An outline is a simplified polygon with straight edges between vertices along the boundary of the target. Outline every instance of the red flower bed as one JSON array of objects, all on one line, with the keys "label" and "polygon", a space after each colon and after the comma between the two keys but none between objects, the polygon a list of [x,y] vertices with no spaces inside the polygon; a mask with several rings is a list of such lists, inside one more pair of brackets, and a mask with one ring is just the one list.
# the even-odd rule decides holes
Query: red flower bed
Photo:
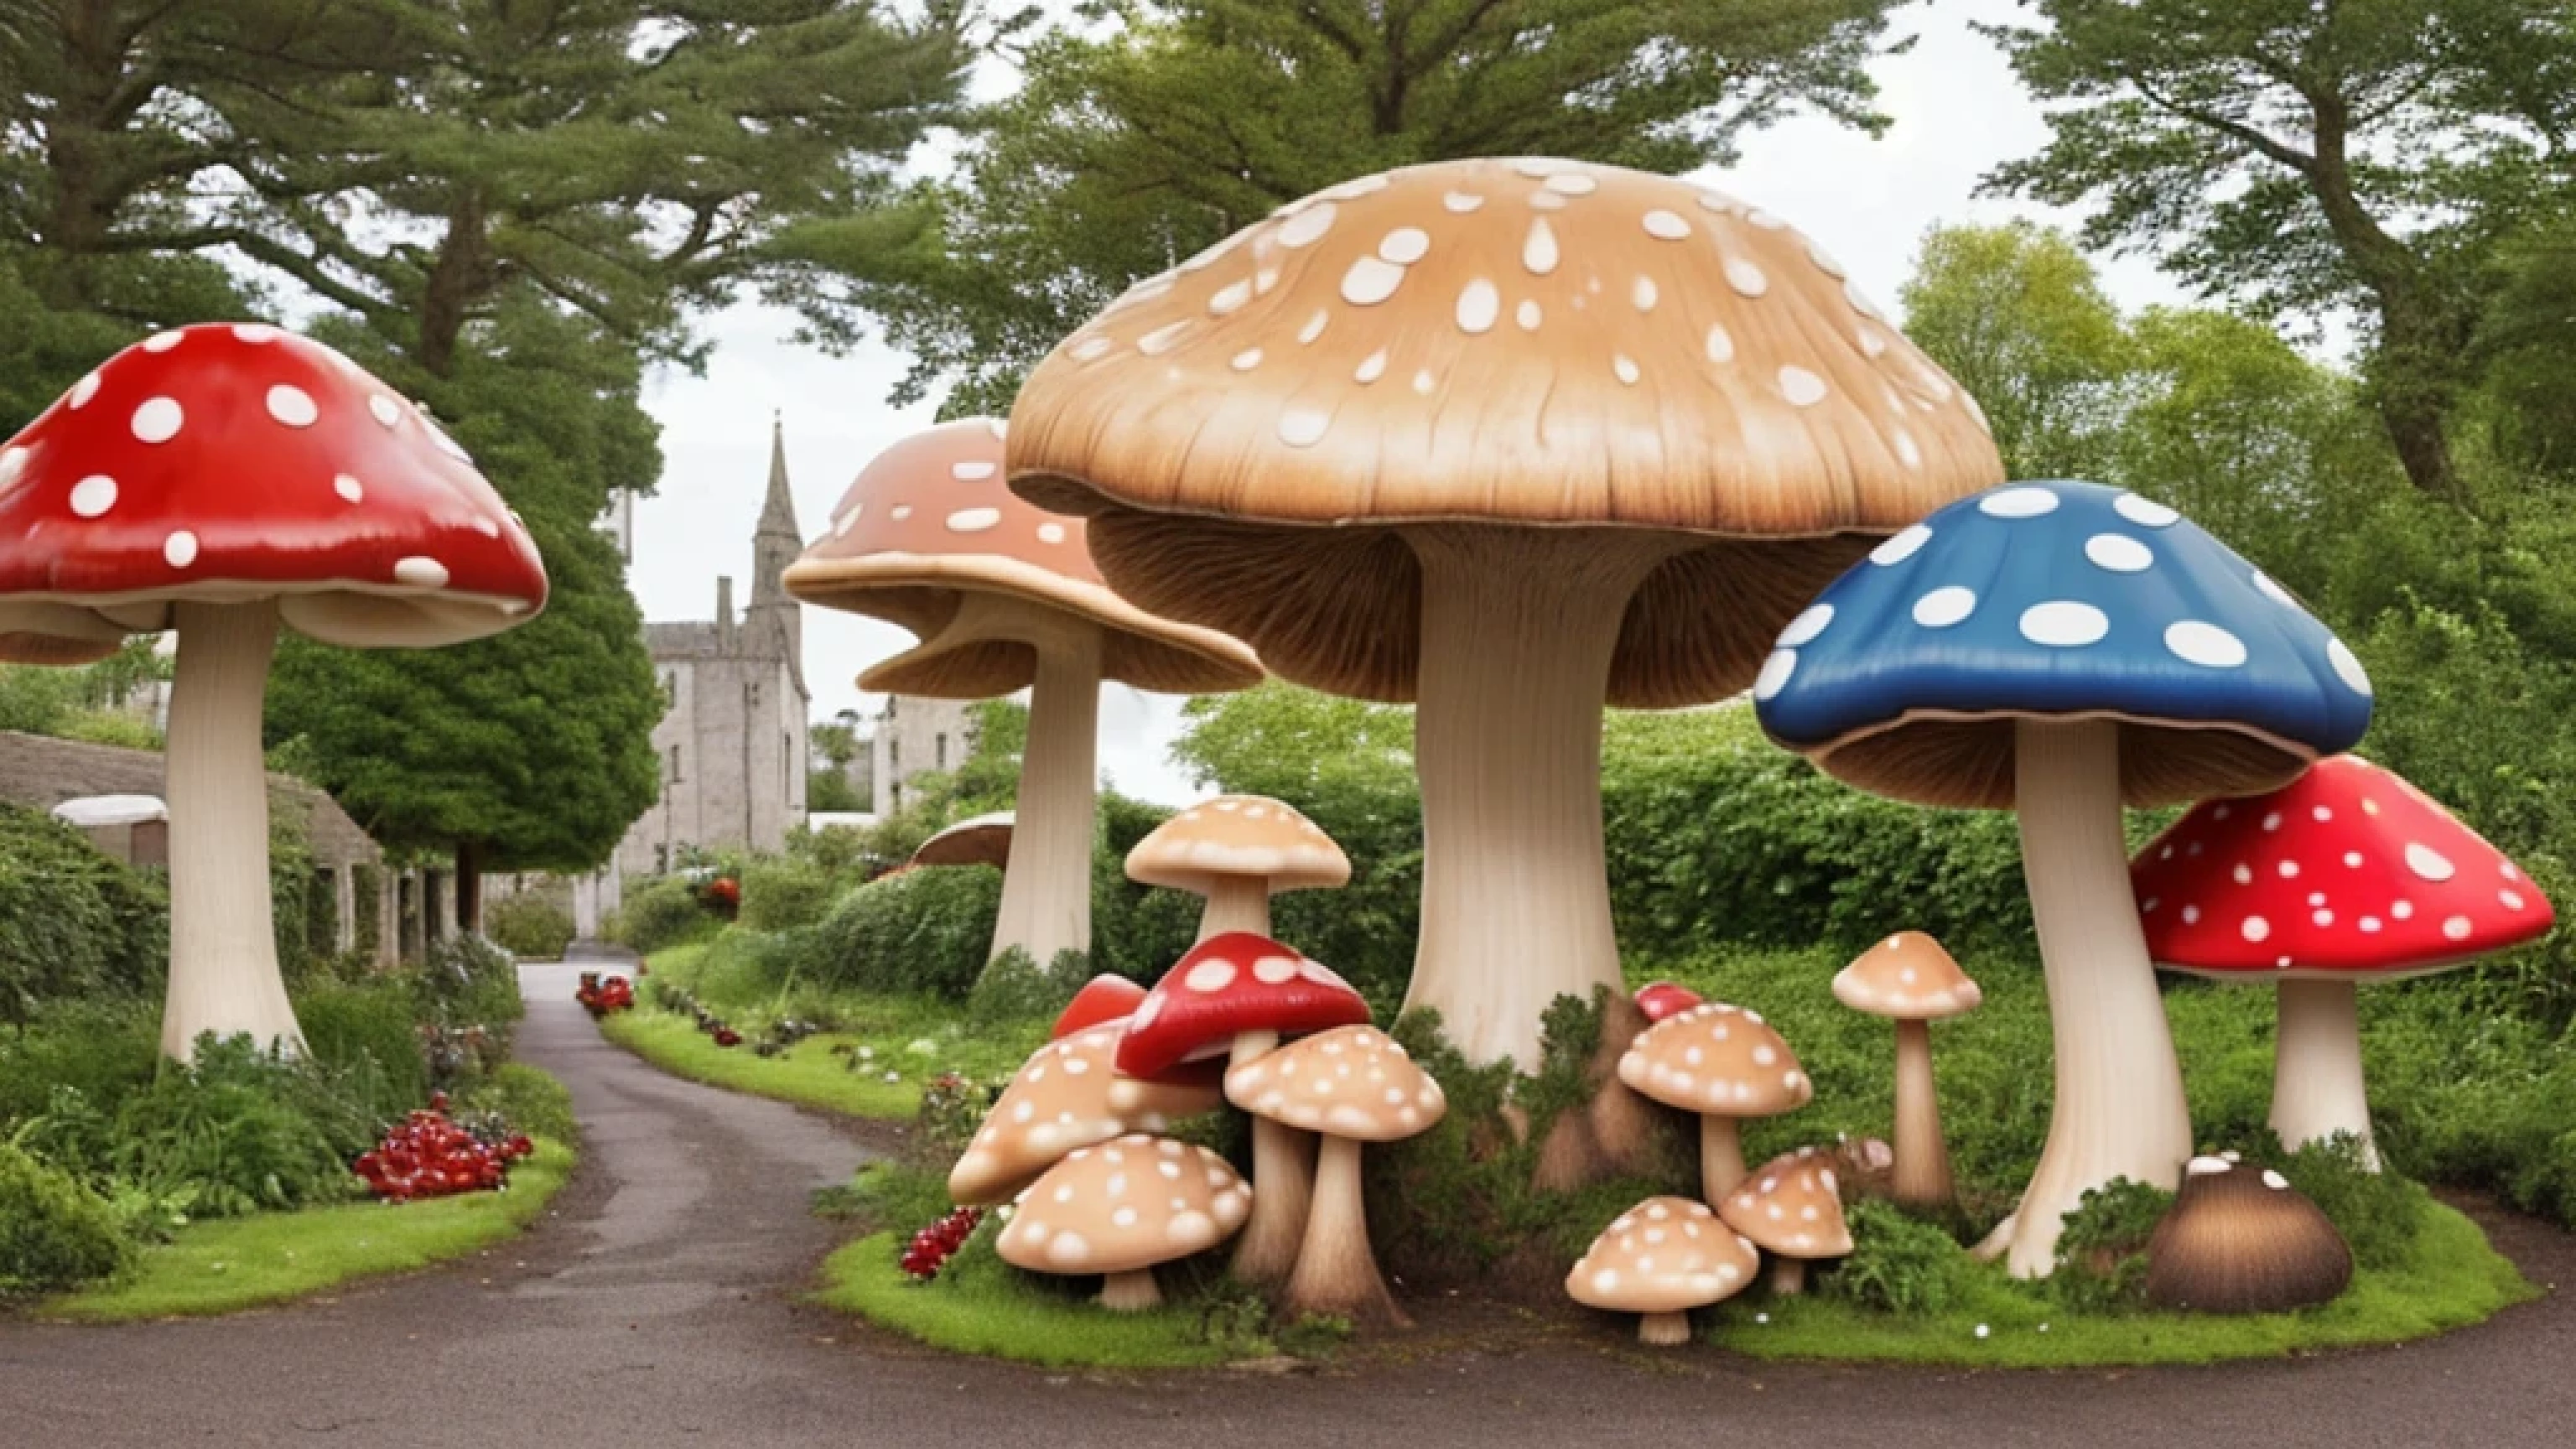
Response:
[{"label": "red flower bed", "polygon": [[984,1209],[969,1206],[958,1208],[919,1231],[899,1259],[902,1270],[916,1281],[927,1282],[934,1278],[952,1256],[963,1247],[981,1221]]},{"label": "red flower bed", "polygon": [[433,1095],[429,1108],[410,1113],[403,1122],[391,1128],[376,1148],[360,1156],[352,1166],[377,1198],[396,1203],[504,1187],[510,1164],[533,1153],[534,1143],[522,1133],[488,1143],[448,1119],[448,1100],[442,1093]]},{"label": "red flower bed", "polygon": [[576,999],[596,1019],[620,1011],[631,1009],[634,1004],[632,983],[624,977],[608,977],[603,980],[598,973],[582,973]]}]

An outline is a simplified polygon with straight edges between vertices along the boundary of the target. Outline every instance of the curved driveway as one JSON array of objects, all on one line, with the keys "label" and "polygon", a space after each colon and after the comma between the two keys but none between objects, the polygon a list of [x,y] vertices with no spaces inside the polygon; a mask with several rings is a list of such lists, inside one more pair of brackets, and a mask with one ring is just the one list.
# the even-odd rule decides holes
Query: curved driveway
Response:
[{"label": "curved driveway", "polygon": [[[1531,1445],[1610,1449],[1805,1446],[1869,1449],[2173,1449],[2204,1445],[2360,1449],[2563,1449],[2576,1442],[2576,1310],[2562,1294],[2426,1345],[2308,1360],[2186,1370],[2028,1374],[1759,1365],[1714,1354],[1619,1360],[1539,1332],[1322,1375],[1227,1372],[1147,1377],[1039,1372],[923,1353],[796,1301],[835,1230],[805,1211],[810,1189],[845,1178],[866,1149],[815,1116],[667,1078],[601,1041],[570,999],[570,967],[532,967],[523,1053],[569,1082],[589,1137],[584,1170],[532,1235],[477,1259],[291,1308],[218,1320],[100,1328],[0,1323],[0,1447],[30,1449],[315,1444],[640,1449],[666,1445],[831,1446],[835,1449],[1208,1449]],[[2544,1282],[2576,1277],[2576,1239],[2512,1222],[2500,1238]]]}]

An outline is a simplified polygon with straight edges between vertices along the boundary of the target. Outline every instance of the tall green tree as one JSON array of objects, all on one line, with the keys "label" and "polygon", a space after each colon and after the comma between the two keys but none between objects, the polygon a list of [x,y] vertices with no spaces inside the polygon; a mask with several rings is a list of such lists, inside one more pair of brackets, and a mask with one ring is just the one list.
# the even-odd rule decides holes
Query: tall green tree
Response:
[{"label": "tall green tree", "polygon": [[1912,274],[1899,290],[1907,335],[1945,367],[1981,404],[2010,477],[2097,477],[2104,473],[2131,359],[2125,323],[2082,253],[2061,234],[2022,223],[1997,227],[1935,226],[1924,236]]},{"label": "tall green tree", "polygon": [[947,382],[951,411],[1004,409],[1020,375],[1057,340],[1138,278],[1165,269],[1290,200],[1349,177],[1407,164],[1474,155],[1548,154],[1671,172],[1730,159],[1740,136],[1795,109],[1813,109],[1869,130],[1882,125],[1863,66],[1881,43],[1887,0],[1104,0],[1085,9],[1091,25],[1048,32],[1017,51],[1024,87],[982,113],[954,177],[914,187],[909,201],[931,223],[910,244],[819,300],[842,308],[826,338],[845,341],[875,322],[916,361],[897,398],[911,401]]},{"label": "tall green tree", "polygon": [[2492,276],[2493,247],[2534,207],[2571,186],[2571,143],[2576,143],[2576,12],[2562,0],[2025,0],[2038,24],[1989,26],[2029,89],[2051,106],[2049,146],[1994,173],[1992,185],[2060,204],[2094,203],[2087,241],[2156,251],[2190,283],[2273,316],[2317,317],[2349,307],[2368,327],[2367,381],[2376,410],[2413,484],[2445,499],[2462,494],[2447,429],[2469,377],[2469,347]]}]

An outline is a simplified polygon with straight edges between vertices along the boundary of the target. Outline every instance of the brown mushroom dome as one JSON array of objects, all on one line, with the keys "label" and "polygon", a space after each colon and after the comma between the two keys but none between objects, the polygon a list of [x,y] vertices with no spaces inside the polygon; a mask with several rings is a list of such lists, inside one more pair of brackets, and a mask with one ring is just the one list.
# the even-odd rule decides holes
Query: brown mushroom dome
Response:
[{"label": "brown mushroom dome", "polygon": [[1446,523],[1679,531],[1705,540],[1659,565],[1628,610],[1608,690],[1612,704],[1673,705],[1719,697],[1749,684],[1780,625],[1879,537],[2003,477],[1976,403],[1848,284],[1838,263],[1776,218],[1702,185],[1617,168],[1527,157],[1443,162],[1366,177],[1305,198],[1128,294],[1068,338],[1030,376],[1015,405],[1008,448],[1011,488],[1048,508],[1092,519],[1092,551],[1113,586],[1146,609],[1222,629],[1253,644],[1277,673],[1339,694],[1410,699],[1419,657],[1419,564],[1389,525]]},{"label": "brown mushroom dome", "polygon": [[869,669],[860,679],[866,689],[960,698],[991,697],[1026,687],[1036,678],[1036,649],[1028,642],[969,630],[944,638],[968,594],[996,594],[1060,611],[1103,627],[1102,676],[1157,692],[1188,693],[1240,689],[1260,680],[1260,667],[1246,647],[1213,631],[1153,616],[1111,591],[1090,559],[1084,521],[1045,515],[1002,485],[1004,424],[988,418],[942,424],[898,442],[869,462],[833,510],[829,527],[783,575],[788,593],[807,603],[881,618],[918,634],[923,644]]},{"label": "brown mushroom dome", "polygon": [[1191,805],[1157,827],[1132,849],[1125,864],[1128,877],[1143,884],[1207,894],[1220,877],[1256,877],[1267,881],[1270,891],[1340,887],[1348,882],[1351,867],[1345,854],[1320,827],[1286,803],[1263,796],[1225,795]]}]

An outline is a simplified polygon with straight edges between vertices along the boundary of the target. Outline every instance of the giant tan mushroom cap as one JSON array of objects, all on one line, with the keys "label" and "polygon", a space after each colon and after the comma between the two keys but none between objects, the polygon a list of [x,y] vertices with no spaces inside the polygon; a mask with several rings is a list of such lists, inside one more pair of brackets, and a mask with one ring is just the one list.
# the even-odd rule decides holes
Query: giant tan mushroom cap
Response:
[{"label": "giant tan mushroom cap", "polygon": [[1981,990],[1934,937],[1919,931],[1902,931],[1891,935],[1855,959],[1832,980],[1835,999],[1851,1009],[1887,1019],[1925,1021],[1947,1019],[1975,1008],[1982,1000]]},{"label": "giant tan mushroom cap", "polygon": [[1774,1159],[1751,1174],[1744,1185],[1717,1205],[1723,1222],[1778,1259],[1773,1286],[1778,1293],[1795,1293],[1802,1287],[1804,1261],[1847,1256],[1853,1247],[1843,1212],[1833,1158],[1810,1145]]},{"label": "giant tan mushroom cap", "polygon": [[920,636],[919,647],[873,667],[860,678],[864,688],[939,697],[987,698],[1029,686],[1036,676],[1036,649],[1029,641],[956,625],[969,595],[998,595],[1074,615],[1104,628],[1101,675],[1153,691],[1189,693],[1243,688],[1259,679],[1259,666],[1242,644],[1211,631],[1151,616],[1109,590],[1091,561],[1082,521],[1048,516],[1013,496],[1001,481],[1003,425],[987,418],[940,425],[890,446],[863,469],[832,513],[830,528],[784,573],[784,586],[803,602],[883,618]]},{"label": "giant tan mushroom cap", "polygon": [[959,1204],[999,1203],[1070,1152],[1135,1131],[1159,1132],[1172,1122],[1214,1110],[1222,1099],[1207,1087],[1142,1080],[1119,1075],[1114,1068],[1115,1049],[1126,1024],[1123,1017],[1046,1044],[1030,1057],[992,1108],[949,1176],[950,1195]]},{"label": "giant tan mushroom cap", "polygon": [[1644,1201],[1612,1222],[1568,1274],[1565,1289],[1576,1301],[1601,1310],[1644,1314],[1639,1331],[1641,1342],[1671,1346],[1688,1338],[1687,1311],[1725,1300],[1750,1283],[1760,1260],[1754,1244],[1720,1221],[1706,1204],[1674,1196],[1658,1196]]},{"label": "giant tan mushroom cap", "polygon": [[1284,802],[1260,796],[1224,795],[1189,806],[1156,828],[1131,850],[1124,867],[1129,878],[1144,884],[1210,895],[1218,878],[1246,877],[1263,879],[1271,893],[1308,888],[1337,888],[1349,882],[1350,864],[1342,849],[1306,816]]},{"label": "giant tan mushroom cap", "polygon": [[1222,1243],[1241,1226],[1251,1207],[1252,1191],[1226,1161],[1206,1148],[1133,1133],[1095,1147],[1075,1151],[1019,1195],[1010,1221],[996,1239],[1000,1256],[1017,1267],[1058,1275],[1105,1275],[1102,1305],[1115,1309],[1147,1308],[1160,1300],[1149,1273],[1154,1266],[1195,1255]]},{"label": "giant tan mushroom cap", "polygon": [[1116,588],[1148,610],[1220,628],[1253,644],[1277,673],[1339,694],[1411,699],[1419,656],[1420,567],[1391,532],[1347,525],[1439,522],[1682,531],[1705,539],[1657,568],[1628,612],[1608,690],[1612,703],[1658,707],[1721,697],[1749,685],[1781,623],[1880,536],[2003,476],[1976,404],[1848,285],[1837,263],[1777,219],[1703,186],[1613,167],[1527,159],[1447,161],[1360,179],[1298,202],[1129,294],[1071,336],[1029,376],[1014,407],[1008,447],[1012,488],[1054,510],[1093,517],[1092,550]]},{"label": "giant tan mushroom cap", "polygon": [[1298,1128],[1357,1142],[1388,1142],[1412,1137],[1436,1124],[1446,1113],[1445,1097],[1438,1083],[1411,1061],[1403,1047],[1372,1026],[1347,1026],[1306,1037],[1227,1072],[1226,1098],[1244,1111]]},{"label": "giant tan mushroom cap", "polygon": [[1814,1087],[1785,1040],[1756,1013],[1721,1002],[1708,1002],[1664,1019],[1637,1036],[1618,1064],[1618,1077],[1627,1087],[1655,1100],[1701,1115],[1702,1192],[1712,1203],[1721,1199],[1745,1176],[1737,1119],[1767,1117],[1796,1109],[1810,1101]]}]

